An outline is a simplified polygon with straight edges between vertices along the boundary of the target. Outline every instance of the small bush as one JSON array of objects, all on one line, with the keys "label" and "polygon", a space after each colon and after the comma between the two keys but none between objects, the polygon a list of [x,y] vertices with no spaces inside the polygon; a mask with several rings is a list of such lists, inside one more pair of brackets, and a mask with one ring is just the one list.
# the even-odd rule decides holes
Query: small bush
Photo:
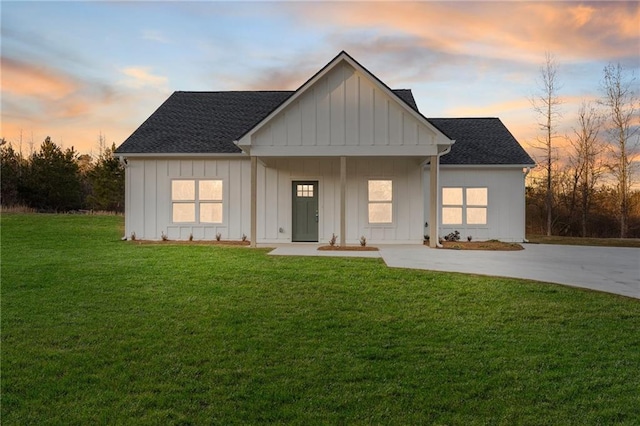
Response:
[{"label": "small bush", "polygon": [[363,247],[365,247],[367,243],[366,237],[365,236],[361,236],[360,239],[360,245]]},{"label": "small bush", "polygon": [[453,242],[461,240],[460,239],[460,234],[457,230],[449,234],[444,237],[445,241]]},{"label": "small bush", "polygon": [[243,234],[242,236],[242,240],[244,243],[247,239],[247,238],[246,234]]},{"label": "small bush", "polygon": [[193,235],[191,232],[189,236],[189,241],[193,241]]},{"label": "small bush", "polygon": [[337,240],[337,236],[333,233],[332,232],[332,236],[329,240],[329,244],[331,247],[335,246]]},{"label": "small bush", "polygon": [[467,241],[470,242],[472,241],[472,236],[470,235],[468,236],[467,237]]},{"label": "small bush", "polygon": [[168,241],[168,236],[163,232],[161,232],[161,237],[162,241]]},{"label": "small bush", "polygon": [[215,237],[216,239],[216,241],[220,241],[221,239],[221,234],[222,233],[218,232]]},{"label": "small bush", "polygon": [[130,237],[131,241],[136,241],[136,233],[134,232],[132,232]]}]

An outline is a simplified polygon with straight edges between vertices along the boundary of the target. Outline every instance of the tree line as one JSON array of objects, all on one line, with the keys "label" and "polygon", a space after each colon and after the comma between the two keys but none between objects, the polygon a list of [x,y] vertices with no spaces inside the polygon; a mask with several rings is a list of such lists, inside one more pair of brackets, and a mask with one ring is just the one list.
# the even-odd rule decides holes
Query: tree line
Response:
[{"label": "tree line", "polygon": [[4,139],[0,139],[0,170],[1,176],[0,203],[3,207],[23,206],[42,212],[66,212],[86,209],[99,211],[124,212],[124,168],[118,158],[114,157],[115,145],[105,149],[101,135],[101,151],[95,160],[88,154],[80,155],[72,148],[63,149],[47,137],[37,151],[25,156]]},{"label": "tree line", "polygon": [[[574,123],[563,122],[561,107],[562,102],[558,63],[552,55],[547,52],[544,64],[540,67],[539,91],[531,100],[533,108],[538,118],[540,133],[536,143],[538,168],[529,178],[526,190],[527,204],[527,233],[589,237],[631,237],[640,238],[640,189],[633,185],[638,183],[636,176],[639,154],[640,105],[635,77],[619,64],[609,64],[604,67],[600,85],[601,97],[596,100],[583,100],[577,111]],[[572,131],[568,134],[560,134],[559,128],[571,124]]]}]

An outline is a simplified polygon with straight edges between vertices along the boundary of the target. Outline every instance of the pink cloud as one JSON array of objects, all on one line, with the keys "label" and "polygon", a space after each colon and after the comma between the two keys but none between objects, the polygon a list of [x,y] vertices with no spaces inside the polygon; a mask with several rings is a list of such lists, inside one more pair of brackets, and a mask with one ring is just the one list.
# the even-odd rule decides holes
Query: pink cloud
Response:
[{"label": "pink cloud", "polygon": [[328,22],[351,31],[357,29],[373,29],[414,36],[422,46],[456,55],[476,55],[497,58],[508,58],[537,63],[544,51],[552,51],[564,58],[572,60],[589,59],[609,59],[619,56],[637,55],[637,41],[640,34],[640,7],[638,3],[611,2],[582,5],[569,2],[370,2],[333,3],[331,8],[319,3],[303,4],[293,10],[299,17],[315,22]]},{"label": "pink cloud", "polygon": [[2,59],[2,90],[3,94],[51,99],[55,100],[63,98],[77,90],[77,84],[67,77],[45,67],[41,66],[37,66],[4,57]]},{"label": "pink cloud", "polygon": [[149,114],[148,105],[158,105],[168,94],[165,78],[152,74],[144,68],[127,68],[125,74],[130,79],[119,86],[109,86],[98,82],[79,79],[73,75],[34,64],[22,62],[9,58],[2,58],[2,136],[17,146],[22,138],[23,151],[28,150],[27,144],[32,138],[36,149],[46,136],[51,136],[57,143],[67,146],[73,145],[79,152],[86,153],[96,149],[99,131],[106,135],[108,142],[119,144],[134,131],[144,117]]}]

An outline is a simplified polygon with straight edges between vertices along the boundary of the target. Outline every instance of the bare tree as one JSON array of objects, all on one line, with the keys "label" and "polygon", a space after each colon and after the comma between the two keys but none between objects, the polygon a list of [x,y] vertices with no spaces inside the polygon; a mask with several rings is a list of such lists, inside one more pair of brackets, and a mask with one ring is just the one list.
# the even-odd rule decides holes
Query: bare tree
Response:
[{"label": "bare tree", "polygon": [[630,206],[630,190],[632,182],[632,163],[637,154],[638,140],[637,136],[638,126],[633,122],[638,120],[635,114],[638,108],[638,96],[633,90],[635,78],[626,74],[622,66],[618,64],[608,64],[604,69],[604,77],[602,83],[602,87],[604,95],[602,102],[608,109],[607,118],[607,129],[610,136],[610,148],[613,159],[611,170],[616,180],[617,188],[620,230],[620,237],[624,239],[627,235]]},{"label": "bare tree", "polygon": [[540,68],[539,93],[532,98],[531,102],[534,110],[540,118],[539,125],[540,130],[543,131],[543,135],[537,138],[537,148],[543,151],[542,157],[540,163],[544,165],[546,176],[546,186],[545,205],[547,213],[547,218],[546,229],[547,235],[551,235],[552,231],[553,207],[553,139],[558,137],[556,129],[558,120],[561,116],[559,108],[562,102],[557,93],[561,87],[559,84],[557,74],[558,68],[557,63],[554,57],[551,53],[545,52],[545,62]]},{"label": "bare tree", "polygon": [[98,147],[98,157],[102,156],[105,151],[107,148],[106,136],[100,130],[98,137],[97,143]]},{"label": "bare tree", "polygon": [[599,137],[601,118],[594,105],[583,101],[578,112],[578,127],[574,129],[574,134],[572,138],[568,138],[573,150],[570,156],[570,162],[574,170],[573,189],[574,199],[578,199],[580,204],[581,237],[587,237],[587,226],[589,215],[596,186],[602,174],[602,163],[601,159],[604,149]]}]

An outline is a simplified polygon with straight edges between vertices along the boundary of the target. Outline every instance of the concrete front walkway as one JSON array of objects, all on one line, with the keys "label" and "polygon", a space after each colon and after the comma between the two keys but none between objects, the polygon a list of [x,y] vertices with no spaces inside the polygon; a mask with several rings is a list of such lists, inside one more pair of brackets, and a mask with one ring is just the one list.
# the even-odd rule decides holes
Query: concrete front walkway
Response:
[{"label": "concrete front walkway", "polygon": [[524,244],[525,250],[512,252],[490,251],[471,251],[431,249],[424,246],[406,245],[389,245],[379,246],[379,252],[318,251],[316,244],[293,244],[279,246],[270,253],[274,255],[364,257],[382,257],[386,264],[391,267],[467,273],[528,279],[596,290],[640,299],[640,249],[607,247],[570,246],[535,244]]}]

